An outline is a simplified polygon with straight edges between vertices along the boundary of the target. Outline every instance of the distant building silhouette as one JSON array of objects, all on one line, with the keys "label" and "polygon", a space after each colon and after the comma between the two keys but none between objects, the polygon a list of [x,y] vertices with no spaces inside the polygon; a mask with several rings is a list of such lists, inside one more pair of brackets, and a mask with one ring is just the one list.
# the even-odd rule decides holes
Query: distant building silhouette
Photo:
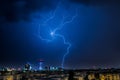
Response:
[{"label": "distant building silhouette", "polygon": [[89,80],[88,77],[89,73],[86,73],[86,77],[85,75],[84,80]]},{"label": "distant building silhouette", "polygon": [[95,73],[94,75],[95,75],[96,80],[100,80],[100,78],[99,73]]},{"label": "distant building silhouette", "polygon": [[68,80],[74,80],[74,77],[73,79],[74,75],[74,72],[73,71],[69,71],[69,76]]},{"label": "distant building silhouette", "polygon": [[24,66],[25,70],[29,71],[27,70],[30,70],[30,66],[31,68],[30,64],[25,64],[25,68]]}]

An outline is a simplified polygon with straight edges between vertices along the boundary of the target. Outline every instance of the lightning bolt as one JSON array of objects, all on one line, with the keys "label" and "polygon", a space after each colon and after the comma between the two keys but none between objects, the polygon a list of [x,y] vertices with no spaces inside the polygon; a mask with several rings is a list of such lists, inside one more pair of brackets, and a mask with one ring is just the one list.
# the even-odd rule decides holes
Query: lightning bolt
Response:
[{"label": "lightning bolt", "polygon": [[63,41],[65,45],[68,45],[66,53],[64,54],[62,60],[61,67],[64,68],[64,64],[66,56],[68,55],[71,47],[71,43],[67,42],[64,36],[60,34],[55,34],[55,36],[60,37]]},{"label": "lightning bolt", "polygon": [[[52,12],[50,12],[50,14],[51,16],[47,19],[44,21],[42,25],[40,23],[39,26],[38,32],[39,36],[38,37],[42,40],[48,42],[49,42],[53,41],[53,37],[52,39],[47,39],[43,38],[40,34],[41,34],[39,30],[41,29],[41,26],[47,24],[47,22],[48,22],[53,19],[54,19],[56,12],[59,7],[59,6],[61,3],[60,1],[57,5],[56,9]],[[54,34],[54,32],[50,32],[50,35],[53,36]]]},{"label": "lightning bolt", "polygon": [[[65,39],[64,35],[63,35],[56,33],[58,31],[62,29],[65,25],[70,23],[74,21],[73,20],[77,17],[78,13],[78,9],[76,9],[75,15],[70,18],[72,19],[65,21],[68,17],[67,15],[67,17],[63,16],[62,20],[59,26],[58,26],[53,30],[50,32],[51,37],[58,37],[62,39],[64,44],[68,46],[67,47],[65,54],[63,56],[61,64],[61,67],[64,68],[65,59],[68,54],[69,54],[71,46],[73,45]],[[50,17],[45,21],[44,21],[43,25],[47,24],[47,22],[48,22],[56,17],[56,14],[57,10],[60,6],[61,2],[59,2],[56,8]],[[53,41],[54,38],[50,39],[46,39],[44,38],[40,35],[40,31],[38,31],[39,33],[39,38],[44,41],[49,42]],[[40,26],[42,25],[39,25],[39,29],[37,30],[40,30]]]}]

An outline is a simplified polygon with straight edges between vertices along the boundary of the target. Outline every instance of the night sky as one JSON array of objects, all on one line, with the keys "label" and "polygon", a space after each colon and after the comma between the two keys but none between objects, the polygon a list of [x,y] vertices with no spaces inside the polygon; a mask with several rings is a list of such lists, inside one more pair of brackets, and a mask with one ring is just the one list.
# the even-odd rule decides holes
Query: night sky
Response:
[{"label": "night sky", "polygon": [[[64,36],[66,41],[70,43],[72,46],[70,47],[69,54],[65,57],[65,61],[64,66],[67,68],[92,68],[93,66],[100,67],[120,67],[120,0],[0,0],[0,65],[22,65],[28,62],[29,62],[34,65],[38,65],[38,63],[39,59],[43,59],[45,61],[44,64],[47,65],[57,66],[61,66],[61,63],[63,56],[66,52],[68,46],[64,44],[63,40],[61,38],[57,37],[56,37],[52,40],[52,36],[51,38],[49,31],[53,30],[59,26],[62,22],[63,18],[63,16],[66,17],[63,21],[68,21],[72,19],[75,15],[77,15],[73,20],[62,27],[62,29],[58,30],[57,33]],[[49,42],[45,41],[40,38],[40,36],[45,39],[47,39],[51,40],[53,41]],[[51,17],[52,19],[49,18]]]}]

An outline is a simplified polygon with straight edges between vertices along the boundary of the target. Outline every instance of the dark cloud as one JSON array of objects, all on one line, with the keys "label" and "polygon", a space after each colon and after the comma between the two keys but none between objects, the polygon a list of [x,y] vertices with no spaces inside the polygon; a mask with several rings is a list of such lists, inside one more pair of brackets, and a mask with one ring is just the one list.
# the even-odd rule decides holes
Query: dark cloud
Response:
[{"label": "dark cloud", "polygon": [[93,6],[97,5],[95,6],[103,5],[116,4],[120,4],[120,0],[69,0],[74,3],[79,3],[85,5],[95,5]]},{"label": "dark cloud", "polygon": [[53,9],[54,9],[55,6],[57,1],[59,0],[53,1],[55,0],[0,0],[0,16],[2,19],[0,20],[6,19],[4,20],[10,21],[25,20],[29,20],[29,15],[34,12],[37,11],[47,11]]}]

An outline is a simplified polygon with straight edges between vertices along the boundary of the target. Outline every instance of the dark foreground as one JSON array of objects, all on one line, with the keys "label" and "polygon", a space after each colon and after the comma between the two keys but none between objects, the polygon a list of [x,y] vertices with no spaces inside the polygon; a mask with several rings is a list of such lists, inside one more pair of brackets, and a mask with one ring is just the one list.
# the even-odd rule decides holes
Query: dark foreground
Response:
[{"label": "dark foreground", "polygon": [[31,70],[23,71],[18,71],[14,70],[10,71],[0,71],[0,80],[120,80],[120,69],[81,69],[79,70],[68,70],[52,71],[35,71]]}]

